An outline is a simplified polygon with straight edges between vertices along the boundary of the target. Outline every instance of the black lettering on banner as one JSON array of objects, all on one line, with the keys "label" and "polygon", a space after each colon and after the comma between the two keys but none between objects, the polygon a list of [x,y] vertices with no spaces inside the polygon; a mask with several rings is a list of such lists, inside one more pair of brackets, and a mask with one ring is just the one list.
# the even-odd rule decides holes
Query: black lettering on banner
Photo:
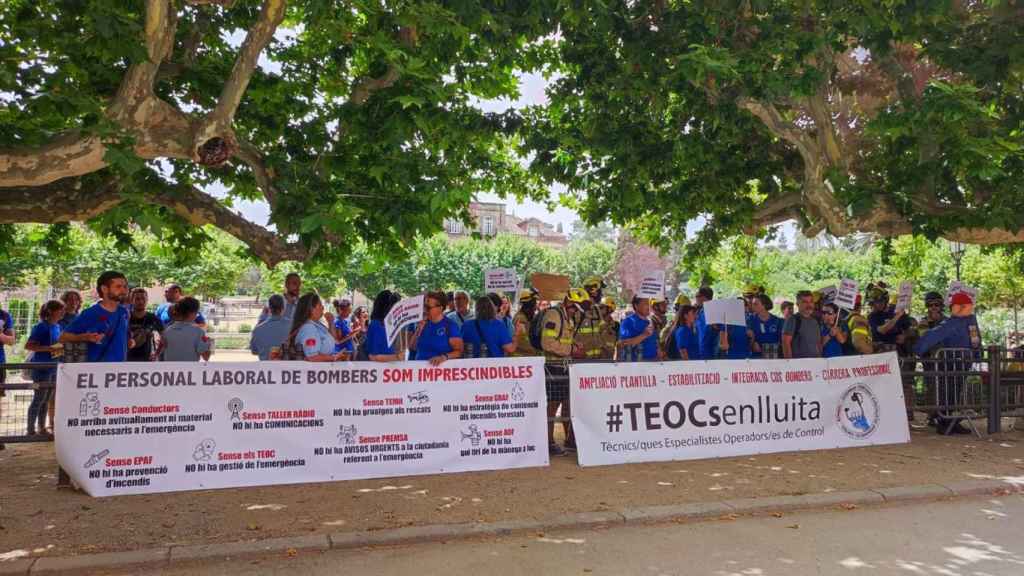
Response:
[{"label": "black lettering on banner", "polygon": [[698,406],[702,406],[707,405],[705,401],[701,399],[693,401],[690,405],[688,413],[688,417],[690,421],[695,427],[702,428],[707,426],[707,422],[701,420],[696,417],[695,410]]},{"label": "black lettering on banner", "polygon": [[[663,420],[668,427],[672,429],[677,429],[684,425],[686,420],[686,414],[685,407],[680,402],[672,400],[667,403],[666,404],[663,411]],[[674,409],[677,413],[679,419],[673,419],[670,412]]]},{"label": "black lettering on banner", "polygon": [[644,404],[645,422],[647,430],[657,430],[661,428],[661,425],[656,422],[660,417],[659,412],[658,414],[659,402],[649,402]]}]

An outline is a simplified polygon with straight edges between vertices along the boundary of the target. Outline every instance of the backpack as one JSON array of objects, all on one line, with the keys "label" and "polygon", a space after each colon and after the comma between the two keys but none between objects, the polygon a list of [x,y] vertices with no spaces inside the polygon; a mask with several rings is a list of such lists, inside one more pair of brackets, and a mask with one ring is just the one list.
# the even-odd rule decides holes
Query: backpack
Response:
[{"label": "backpack", "polygon": [[678,347],[675,340],[675,331],[679,328],[678,324],[674,323],[666,329],[667,334],[661,340],[661,348],[666,352],[667,359],[674,360],[681,360],[682,358]]},{"label": "backpack", "polygon": [[[542,341],[545,319],[547,315],[547,309],[542,313],[536,314],[529,327],[529,338],[531,346],[538,351],[543,351]],[[558,339],[562,337],[565,322],[563,317],[559,327]],[[558,313],[561,318],[562,314],[559,309]]]}]

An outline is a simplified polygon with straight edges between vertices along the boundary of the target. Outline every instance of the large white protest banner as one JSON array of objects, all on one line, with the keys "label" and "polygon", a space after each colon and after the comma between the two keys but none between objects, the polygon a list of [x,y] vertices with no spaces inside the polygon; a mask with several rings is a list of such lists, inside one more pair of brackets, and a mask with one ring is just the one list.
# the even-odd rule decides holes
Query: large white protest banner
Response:
[{"label": "large white protest banner", "polygon": [[91,363],[61,364],[58,374],[56,449],[59,464],[88,495],[101,496],[326,481],[541,466],[548,465],[543,358],[455,359],[434,368],[425,362],[390,363],[323,363],[289,362],[240,363]]},{"label": "large white protest banner", "polygon": [[420,321],[424,316],[424,296],[420,294],[403,299],[394,305],[385,318],[385,325],[386,335],[389,343],[393,342],[398,333],[404,328],[409,325]]},{"label": "large white protest banner", "polygon": [[858,283],[850,279],[843,279],[840,283],[834,302],[839,308],[847,310],[853,310],[858,292]]},{"label": "large white protest banner", "polygon": [[647,273],[642,279],[636,291],[636,296],[640,298],[664,298],[665,270],[656,270]]},{"label": "large white protest banner", "polygon": [[508,292],[517,292],[519,283],[518,273],[513,269],[509,268],[497,268],[485,270],[485,280],[484,291],[497,293]]},{"label": "large white protest banner", "polygon": [[746,326],[745,308],[743,301],[736,298],[721,299],[706,301],[703,306],[706,325],[710,325],[721,324]]},{"label": "large white protest banner", "polygon": [[579,451],[579,463],[584,466],[651,461],[679,460],[910,442],[896,353],[824,359],[726,361],[605,364],[572,364],[569,371],[573,426]]}]

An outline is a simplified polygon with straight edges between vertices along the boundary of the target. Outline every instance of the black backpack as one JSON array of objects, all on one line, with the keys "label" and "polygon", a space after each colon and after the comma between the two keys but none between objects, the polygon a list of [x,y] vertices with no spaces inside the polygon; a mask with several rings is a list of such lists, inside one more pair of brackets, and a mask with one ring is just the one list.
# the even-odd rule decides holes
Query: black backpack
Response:
[{"label": "black backpack", "polygon": [[[536,314],[529,327],[529,337],[532,348],[543,352],[542,341],[545,319],[547,315],[547,309],[543,312]],[[564,328],[565,319],[563,317],[559,327],[558,338],[561,338]],[[560,308],[557,313],[562,316]]]}]

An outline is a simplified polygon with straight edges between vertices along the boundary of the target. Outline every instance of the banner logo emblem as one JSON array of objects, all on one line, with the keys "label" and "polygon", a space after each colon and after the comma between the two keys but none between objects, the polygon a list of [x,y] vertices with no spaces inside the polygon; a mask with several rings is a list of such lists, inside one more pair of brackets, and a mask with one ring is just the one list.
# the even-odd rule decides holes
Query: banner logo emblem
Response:
[{"label": "banner logo emblem", "polygon": [[862,384],[856,384],[847,389],[841,396],[836,412],[836,422],[845,433],[852,438],[861,439],[869,437],[878,427],[880,412],[878,400],[870,388]]}]

